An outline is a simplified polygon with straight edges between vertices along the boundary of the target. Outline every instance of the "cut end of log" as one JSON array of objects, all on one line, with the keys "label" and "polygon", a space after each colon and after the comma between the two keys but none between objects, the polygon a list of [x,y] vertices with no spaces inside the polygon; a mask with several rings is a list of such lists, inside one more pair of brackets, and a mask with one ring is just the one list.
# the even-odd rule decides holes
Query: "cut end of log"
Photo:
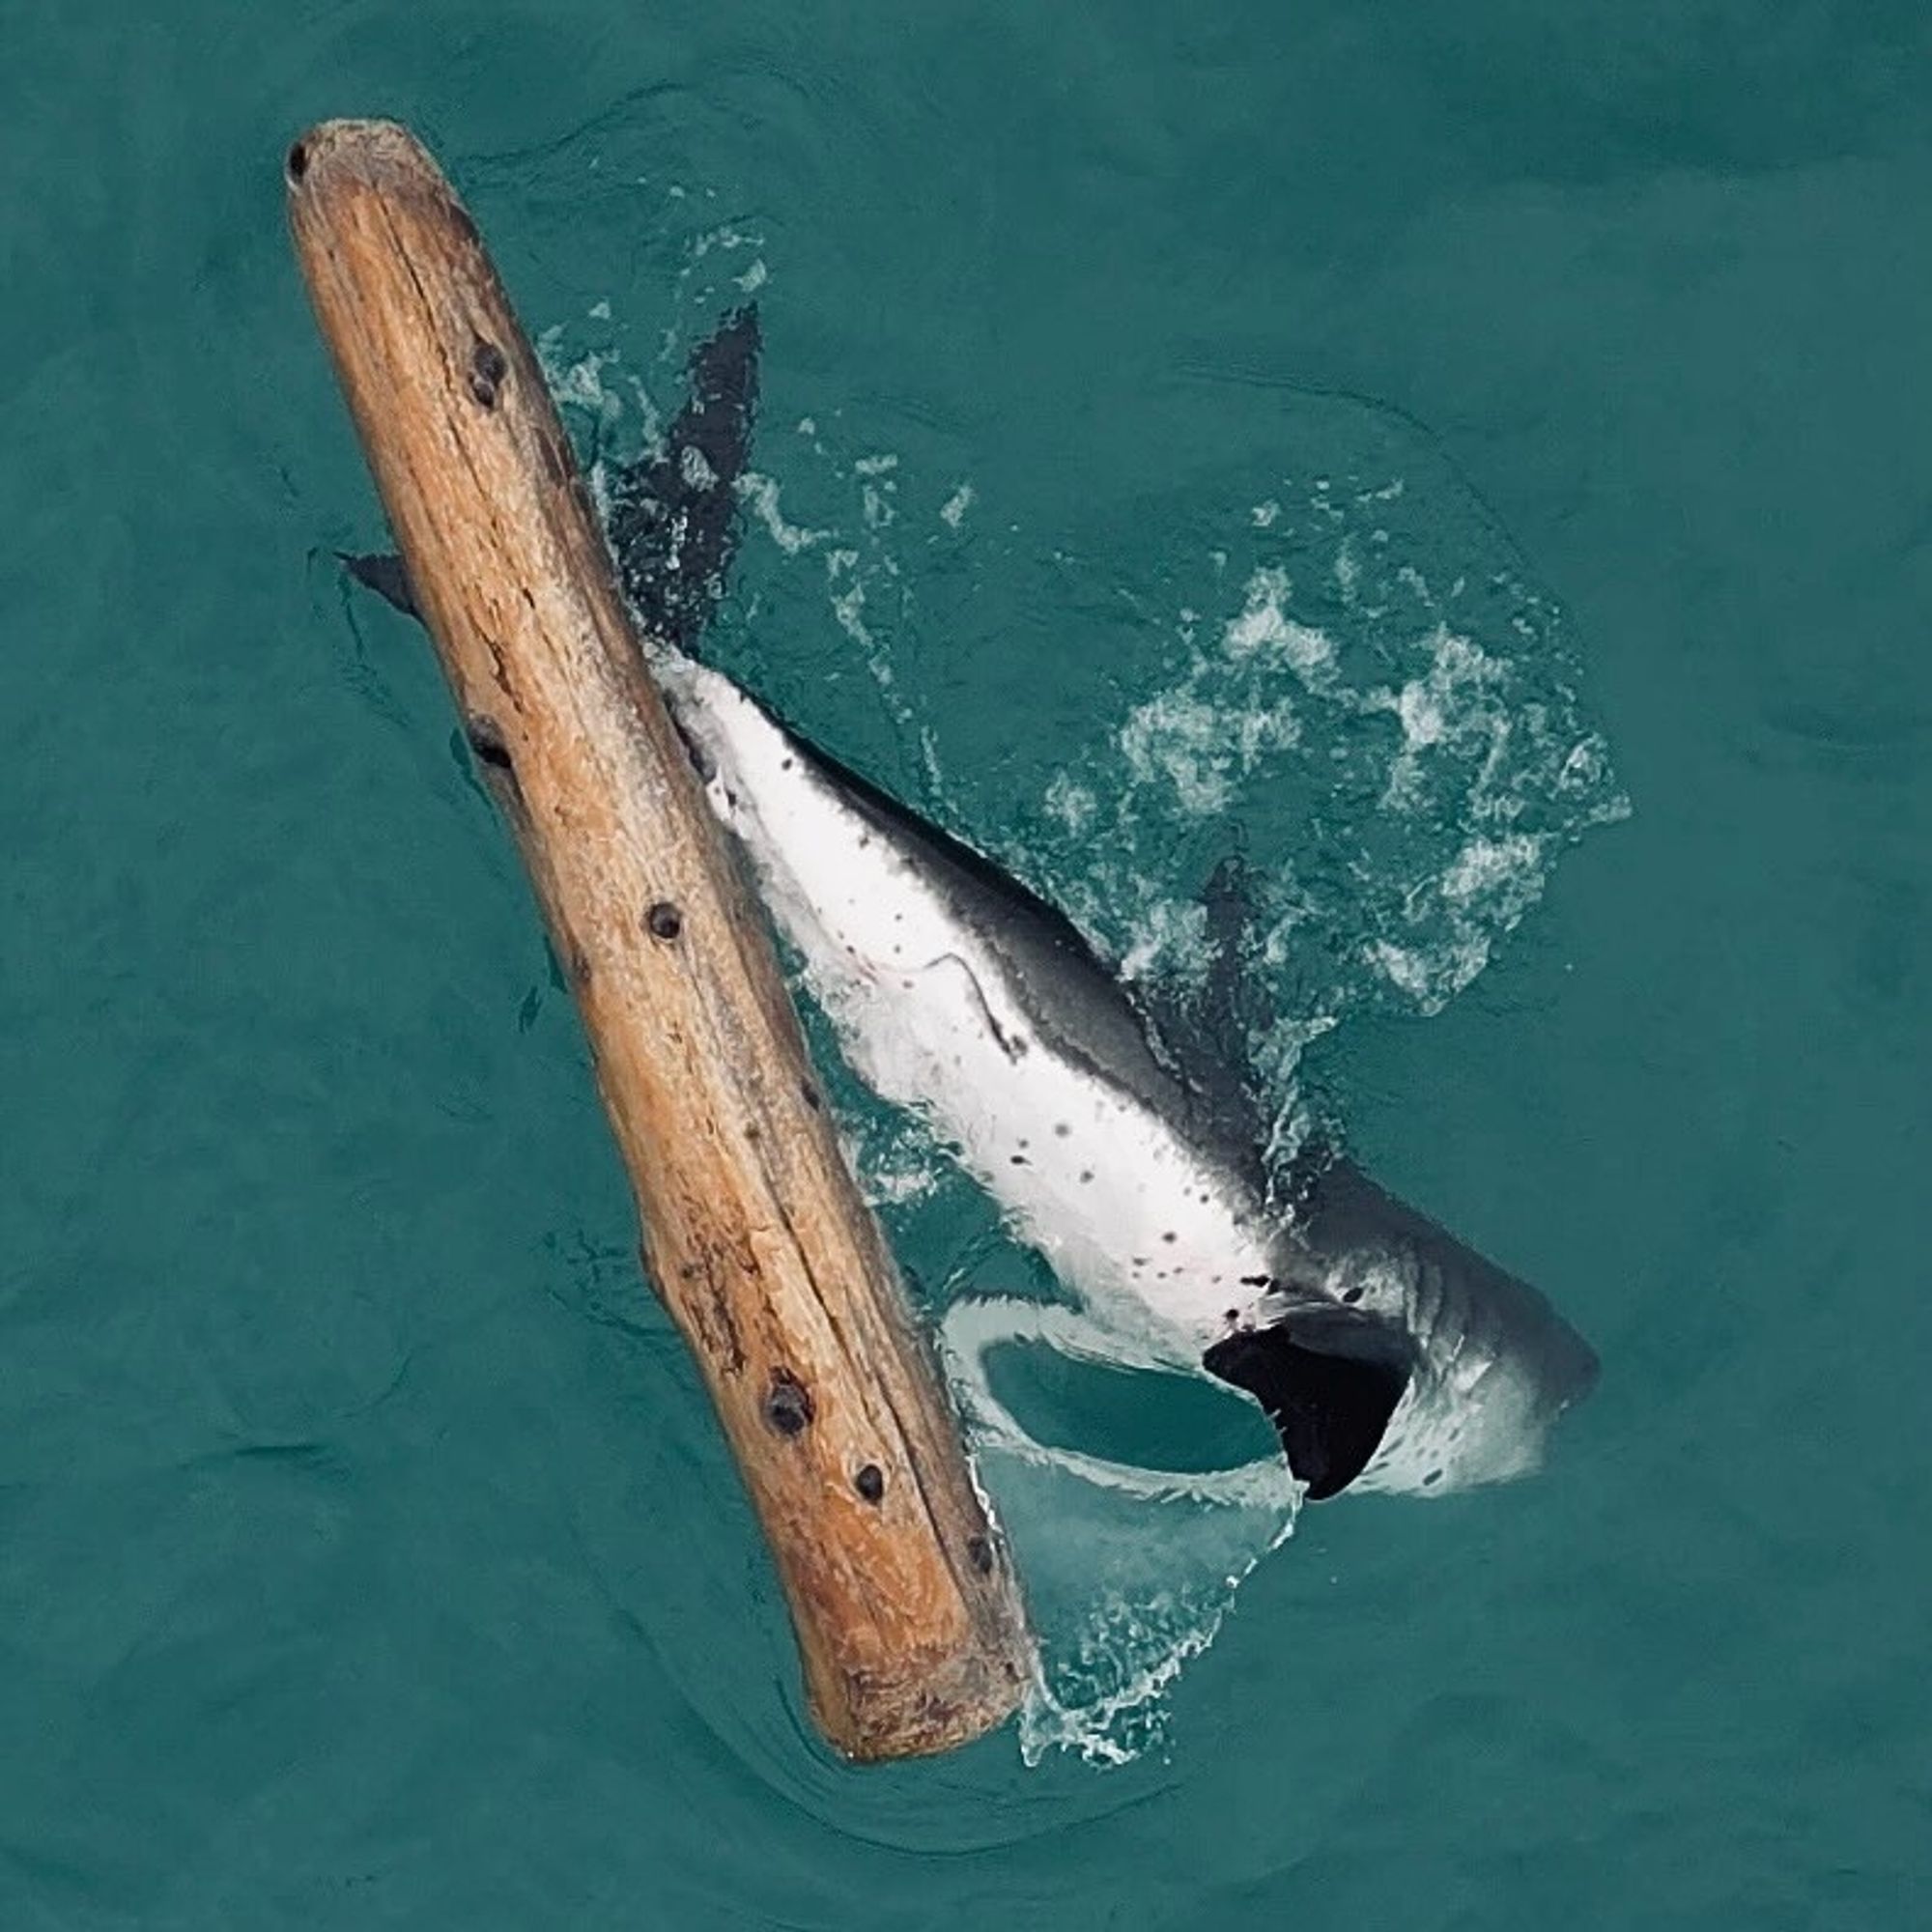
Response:
[{"label": "cut end of log", "polygon": [[285,182],[292,197],[323,190],[348,174],[369,184],[425,183],[447,194],[446,183],[432,157],[409,130],[397,123],[381,120],[338,119],[317,124],[292,143],[285,157]]},{"label": "cut end of log", "polygon": [[853,1686],[851,1699],[842,1712],[832,1711],[813,1698],[813,1720],[843,1755],[856,1763],[875,1763],[947,1752],[981,1738],[1015,1710],[1024,1694],[1030,1663],[1019,1659],[973,1655],[948,1658],[933,1668],[888,1685]]}]

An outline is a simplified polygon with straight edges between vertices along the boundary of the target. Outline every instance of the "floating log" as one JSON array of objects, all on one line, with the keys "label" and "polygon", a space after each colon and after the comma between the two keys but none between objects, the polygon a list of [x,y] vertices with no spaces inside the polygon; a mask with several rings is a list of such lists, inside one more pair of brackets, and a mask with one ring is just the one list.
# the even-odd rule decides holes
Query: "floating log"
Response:
[{"label": "floating log", "polygon": [[1032,1667],[1018,1588],[964,1459],[956,1417],[823,1109],[768,932],[648,673],[600,527],[545,383],[473,223],[423,148],[394,124],[333,121],[298,140],[285,161],[291,228],[314,306],[476,763],[517,838],[583,1018],[603,1098],[639,1199],[645,1267],[697,1359],[772,1548],[794,1620],[812,1717],[838,1750],[860,1760],[939,1751],[985,1732],[1014,1709]]}]

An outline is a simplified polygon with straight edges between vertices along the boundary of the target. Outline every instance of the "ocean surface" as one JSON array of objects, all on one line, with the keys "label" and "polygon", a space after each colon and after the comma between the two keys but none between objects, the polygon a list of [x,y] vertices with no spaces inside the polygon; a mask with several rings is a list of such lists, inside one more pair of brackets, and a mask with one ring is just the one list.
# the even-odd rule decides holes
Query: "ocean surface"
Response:
[{"label": "ocean surface", "polygon": [[[0,1928],[1894,1928],[1924,1922],[1932,1875],[1932,1310],[1924,1264],[1932,848],[1932,24],[1908,5],[955,6],[489,4],[0,6]],[[679,402],[685,355],[729,307],[756,299],[768,348],[743,552],[707,649],[821,743],[1064,904],[1155,1008],[1208,970],[1203,886],[1231,852],[1248,876],[1241,1059],[1284,1133],[1339,1132],[1380,1179],[1546,1291],[1603,1354],[1604,1378],[1529,1481],[1433,1501],[1347,1496],[1296,1516],[1258,1413],[1203,1386],[1069,1362],[1056,1285],[923,1128],[828,1069],[859,1169],[952,1367],[1035,1605],[1044,1675],[1021,1720],[950,1759],[855,1771],[811,1734],[782,1602],[696,1372],[637,1265],[635,1213],[514,848],[476,783],[426,640],[342,582],[333,553],[384,545],[383,520],[305,303],[283,225],[281,156],[305,124],[336,114],[401,117],[431,144],[482,224],[591,467],[648,447]]]}]

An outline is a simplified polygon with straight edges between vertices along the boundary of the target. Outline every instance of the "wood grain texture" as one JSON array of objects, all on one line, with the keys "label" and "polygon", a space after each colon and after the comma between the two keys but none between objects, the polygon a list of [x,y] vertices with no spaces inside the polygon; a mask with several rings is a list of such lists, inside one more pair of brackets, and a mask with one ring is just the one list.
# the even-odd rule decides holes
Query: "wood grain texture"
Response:
[{"label": "wood grain texture", "polygon": [[607,1109],[639,1197],[647,1269],[698,1360],[773,1550],[795,1622],[811,1713],[836,1748],[862,1760],[935,1751],[981,1734],[1015,1708],[1032,1665],[1017,1586],[970,1474],[944,1384],[908,1314],[885,1245],[852,1180],[816,1091],[765,924],[647,672],[599,525],[539,369],[473,224],[421,146],[393,124],[337,122],[315,128],[290,150],[286,177],[292,232],[316,312],[479,766],[517,837],[582,1011]]}]

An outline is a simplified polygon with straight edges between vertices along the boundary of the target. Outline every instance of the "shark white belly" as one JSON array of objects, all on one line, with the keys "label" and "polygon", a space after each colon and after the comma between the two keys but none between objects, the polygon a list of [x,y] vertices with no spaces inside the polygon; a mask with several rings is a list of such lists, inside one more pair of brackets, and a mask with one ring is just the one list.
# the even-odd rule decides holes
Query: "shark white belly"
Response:
[{"label": "shark white belly", "polygon": [[[1062,920],[1021,888],[797,739],[725,676],[676,652],[657,666],[717,812],[745,849],[762,895],[858,1075],[886,1101],[920,1111],[1122,1352],[1138,1362],[1215,1375],[1261,1395],[1297,1460],[1284,1407],[1296,1409],[1303,1471],[1320,1463],[1332,1485],[1429,1494],[1520,1475],[1536,1465],[1549,1421],[1594,1372],[1593,1359],[1533,1292],[1492,1266],[1342,1163],[1318,1181],[1313,1211],[1299,1229],[1268,1207],[1254,1164],[1203,1129],[1187,1091],[1156,1058],[1122,990]],[[1337,1416],[1365,1434],[1339,1448]],[[1285,1336],[1308,1343],[1284,1363]]]},{"label": "shark white belly", "polygon": [[761,893],[860,1078],[885,1100],[919,1111],[1081,1300],[1175,1366],[1193,1370],[1233,1315],[1255,1304],[1270,1273],[1271,1236],[1244,1180],[1092,1062],[1068,1051],[1029,1009],[1011,963],[918,861],[753,700],[717,671],[678,657],[659,668],[683,727],[702,755],[708,796],[750,858]]}]

